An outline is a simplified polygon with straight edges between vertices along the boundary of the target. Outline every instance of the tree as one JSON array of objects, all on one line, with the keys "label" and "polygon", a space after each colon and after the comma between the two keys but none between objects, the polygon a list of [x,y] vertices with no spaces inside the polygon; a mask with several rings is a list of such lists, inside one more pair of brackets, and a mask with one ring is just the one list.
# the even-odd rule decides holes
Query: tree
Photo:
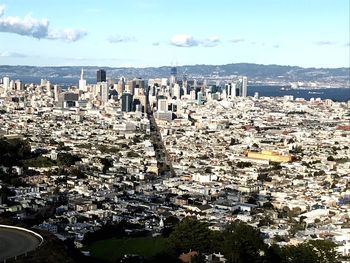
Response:
[{"label": "tree", "polygon": [[221,251],[225,256],[228,262],[240,263],[251,262],[264,262],[264,256],[267,252],[267,247],[262,240],[260,231],[257,229],[244,223],[239,221],[235,221],[226,228],[222,235],[223,239],[220,245]]},{"label": "tree", "polygon": [[268,201],[269,202],[266,202],[263,204],[263,208],[266,209],[274,209],[274,207],[272,203]]},{"label": "tree", "polygon": [[239,168],[243,168],[250,167],[253,165],[249,162],[248,162],[241,161],[237,163],[237,167]]},{"label": "tree", "polygon": [[107,172],[109,168],[113,166],[113,161],[112,159],[102,158],[101,157],[100,161],[103,166],[103,173],[106,173]]},{"label": "tree", "polygon": [[190,252],[190,250],[200,252],[205,252],[209,251],[210,247],[210,231],[207,224],[199,221],[194,218],[186,217],[176,226],[174,230],[169,237],[170,246],[175,250],[177,254]]},{"label": "tree", "polygon": [[335,161],[334,157],[332,156],[328,156],[327,159],[327,161]]},{"label": "tree", "polygon": [[340,263],[339,254],[336,250],[336,246],[333,242],[326,240],[310,240],[310,241],[294,246],[274,247],[275,253],[279,255],[279,262],[298,263]]},{"label": "tree", "polygon": [[3,166],[10,167],[16,165],[20,165],[22,160],[31,156],[31,150],[29,142],[19,139],[0,139],[0,165],[5,165]]},{"label": "tree", "polygon": [[64,165],[66,166],[70,166],[75,164],[75,162],[80,161],[81,161],[81,158],[77,156],[73,155],[69,153],[59,153],[57,157],[57,164],[60,166]]}]

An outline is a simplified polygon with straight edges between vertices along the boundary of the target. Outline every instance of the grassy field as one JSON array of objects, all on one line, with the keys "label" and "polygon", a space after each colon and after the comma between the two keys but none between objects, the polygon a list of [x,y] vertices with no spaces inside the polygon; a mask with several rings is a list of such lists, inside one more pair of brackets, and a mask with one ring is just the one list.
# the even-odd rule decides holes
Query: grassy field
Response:
[{"label": "grassy field", "polygon": [[102,259],[114,262],[119,258],[125,254],[135,254],[143,256],[146,258],[151,257],[163,251],[167,248],[167,243],[165,238],[159,237],[154,238],[150,237],[141,237],[139,238],[129,238],[117,239],[115,238],[98,241],[83,249],[91,252],[91,256]]}]

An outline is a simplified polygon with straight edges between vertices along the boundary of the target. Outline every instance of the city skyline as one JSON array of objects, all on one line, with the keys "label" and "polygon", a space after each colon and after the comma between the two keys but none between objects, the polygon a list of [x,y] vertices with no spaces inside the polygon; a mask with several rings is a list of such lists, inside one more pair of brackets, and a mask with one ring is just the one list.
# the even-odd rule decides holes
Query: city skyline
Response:
[{"label": "city skyline", "polygon": [[89,65],[119,67],[129,66],[136,67],[160,66],[167,65],[222,64],[243,62],[263,64],[295,65],[305,67],[349,67],[349,4],[347,0],[329,1],[277,1],[273,0],[237,2],[228,1],[212,2],[187,1],[167,2],[158,0],[106,1],[101,2],[87,1],[76,1],[72,4],[65,0],[51,2],[48,8],[42,0],[35,0],[28,4],[17,4],[23,1],[3,0],[0,4],[0,65],[11,65],[59,66],[60,65],[85,66]]}]

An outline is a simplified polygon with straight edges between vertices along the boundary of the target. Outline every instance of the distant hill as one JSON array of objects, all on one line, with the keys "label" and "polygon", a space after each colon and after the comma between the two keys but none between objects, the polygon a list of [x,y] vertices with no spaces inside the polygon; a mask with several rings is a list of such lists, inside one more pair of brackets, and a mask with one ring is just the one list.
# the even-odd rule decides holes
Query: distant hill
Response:
[{"label": "distant hill", "polygon": [[[268,65],[245,63],[235,63],[237,64],[215,65],[196,65],[178,66],[178,77],[181,78],[185,75],[189,78],[193,77],[198,78],[202,78],[231,77],[235,75],[243,75],[247,76],[250,83],[260,83],[264,84],[276,82],[279,83],[284,83],[300,81],[303,82],[318,82],[326,84],[346,87],[350,87],[350,68],[305,68],[294,66]],[[12,79],[44,78],[49,79],[61,79],[74,80],[78,81],[82,67],[78,66],[45,67],[23,66],[8,66],[4,65],[0,67],[0,77],[8,76]],[[107,72],[107,77],[116,79],[122,76],[129,78],[139,77],[144,78],[154,78],[169,77],[170,73],[170,66],[164,66],[162,67],[132,68],[133,67],[103,67]],[[84,67],[84,75],[86,79],[93,81],[96,77],[96,70],[100,67],[90,66]]]}]

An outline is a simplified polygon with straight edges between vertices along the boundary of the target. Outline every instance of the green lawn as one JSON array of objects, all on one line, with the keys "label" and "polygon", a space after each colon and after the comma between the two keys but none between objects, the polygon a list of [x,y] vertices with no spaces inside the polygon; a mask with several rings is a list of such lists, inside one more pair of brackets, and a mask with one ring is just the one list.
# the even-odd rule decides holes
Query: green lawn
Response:
[{"label": "green lawn", "polygon": [[115,238],[98,241],[83,249],[91,252],[91,256],[102,259],[115,262],[119,258],[125,254],[135,254],[143,256],[146,258],[151,257],[163,251],[167,248],[167,243],[166,238],[158,237],[154,238],[150,237],[141,237],[139,238],[129,238],[117,239]]}]

